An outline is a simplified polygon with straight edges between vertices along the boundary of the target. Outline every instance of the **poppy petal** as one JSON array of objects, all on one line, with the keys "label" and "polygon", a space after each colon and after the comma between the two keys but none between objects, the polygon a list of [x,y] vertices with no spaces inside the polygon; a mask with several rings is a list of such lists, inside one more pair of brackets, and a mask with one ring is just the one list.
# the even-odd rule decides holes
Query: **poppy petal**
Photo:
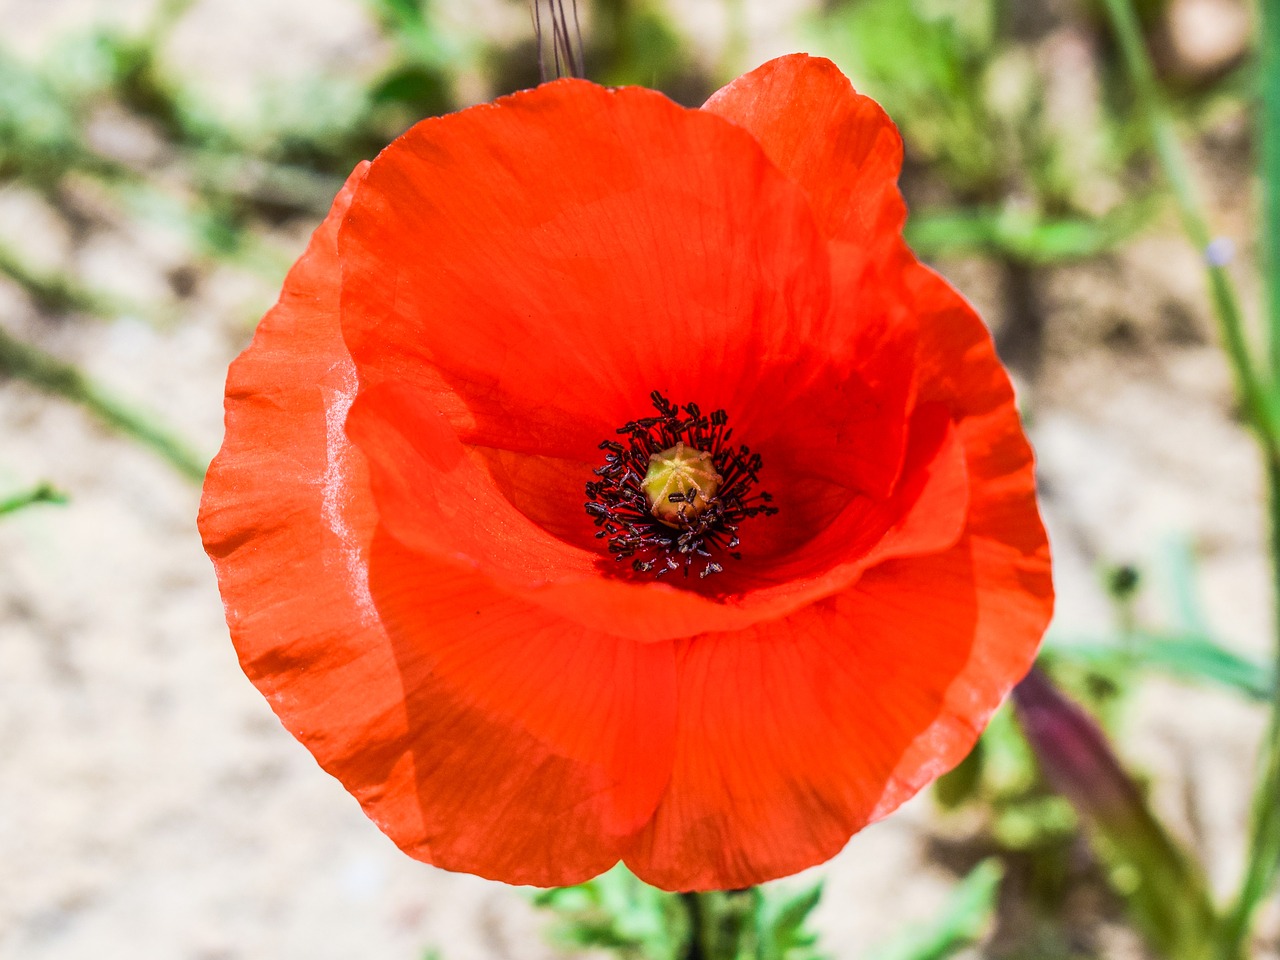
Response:
[{"label": "poppy petal", "polygon": [[804,381],[806,368],[827,360],[826,343],[842,334],[829,311],[828,253],[803,194],[773,166],[749,134],[716,116],[680,107],[661,95],[641,88],[609,90],[580,81],[562,80],[454,115],[422,122],[383,152],[357,195],[340,236],[343,264],[343,329],[365,389],[386,381],[410,383],[428,392],[465,444],[589,462],[599,458],[597,445],[629,420],[650,414],[648,395],[653,390],[746,420],[775,401],[759,384]]},{"label": "poppy petal", "polygon": [[[956,294],[923,270],[915,279],[934,311],[927,329],[958,332],[930,337],[930,363],[948,363],[949,376],[927,381],[939,384],[928,403],[945,404],[957,419],[956,433],[978,466],[967,473],[970,503],[980,500],[961,542],[943,553],[894,559],[894,539],[886,537],[881,562],[866,572],[848,592],[805,608],[765,631],[699,637],[678,643],[679,707],[675,772],[652,824],[625,859],[642,878],[669,889],[701,889],[714,877],[720,886],[743,886],[782,876],[833,856],[856,830],[882,817],[965,756],[987,718],[1028,667],[1053,607],[1047,548],[1035,503],[1030,453],[1024,440],[1007,442],[1009,430],[1022,437],[1007,378],[994,355],[986,330]],[[916,531],[902,528],[900,546],[936,527],[925,504]],[[982,380],[973,403],[945,387]],[[689,855],[694,851],[722,850],[721,860],[701,864]],[[954,478],[945,486],[956,505]],[[933,502],[944,510],[947,496]]]},{"label": "poppy petal", "polygon": [[995,708],[1030,667],[1037,649],[1027,638],[1040,638],[1052,617],[1054,602],[1049,546],[1036,502],[1034,457],[1022,431],[1010,380],[998,358],[988,329],[974,310],[944,279],[921,265],[910,273],[911,293],[922,320],[921,363],[922,397],[949,405],[962,440],[971,481],[967,528],[977,602],[975,637],[969,659],[950,685],[938,717],[905,754],[875,813],[877,818],[888,813],[932,779],[954,766],[967,754]]},{"label": "poppy petal", "polygon": [[906,750],[937,716],[938,706],[972,646],[976,607],[969,550],[963,542],[945,553],[909,560],[890,561],[870,571],[848,592],[797,612],[785,621],[734,634],[707,635],[677,642],[678,704],[676,755],[671,782],[649,828],[639,836],[624,859],[640,878],[666,889],[741,888],[788,874],[833,856],[873,816],[885,788]]},{"label": "poppy petal", "polygon": [[[855,93],[846,78],[828,61],[799,55],[779,58],[733,82],[706,105],[752,131],[775,163],[804,185],[833,241],[833,267],[837,298],[847,278],[910,311],[921,340],[912,363],[920,402],[941,401],[952,409],[962,441],[971,484],[968,520],[982,615],[971,661],[954,681],[938,718],[905,756],[875,815],[885,814],[964,756],[996,705],[1028,668],[1036,649],[1025,638],[1041,636],[1051,614],[1053,598],[1047,542],[1035,503],[1033,461],[1019,422],[1009,382],[981,319],[946,282],[915,262],[899,239],[904,210],[894,182],[901,162],[901,142],[892,123],[873,102]],[[880,357],[900,357],[905,344],[890,332],[882,351],[867,349],[881,369],[895,369],[895,363],[879,363]],[[856,250],[857,235],[881,238],[875,253]],[[857,191],[841,191],[842,183],[858,183]]]},{"label": "poppy petal", "polygon": [[777,58],[732,81],[709,99],[703,108],[750,130],[773,162],[805,190],[824,236],[854,240],[898,234],[906,213],[896,183],[902,160],[902,141],[892,121],[874,100],[856,93],[847,78],[831,60],[796,54]]},{"label": "poppy petal", "polygon": [[285,282],[279,301],[260,324],[250,346],[232,365],[227,380],[225,441],[207,472],[198,525],[216,571],[233,640],[245,673],[266,697],[284,726],[308,747],[322,767],[341,780],[377,822],[393,822],[405,815],[404,795],[385,788],[401,755],[405,724],[402,689],[391,646],[372,603],[367,584],[368,550],[376,520],[363,458],[346,440],[342,424],[356,391],[356,374],[341,337],[338,321],[337,228],[368,165],[358,166]]},{"label": "poppy petal", "polygon": [[912,396],[911,360],[915,351],[915,318],[901,310],[892,285],[903,268],[913,260],[900,235],[907,212],[896,183],[902,160],[902,141],[893,123],[875,101],[856,93],[848,80],[829,59],[790,54],[773,60],[735,80],[712,96],[703,107],[749,130],[774,163],[805,191],[821,230],[830,242],[834,296],[854,337],[859,377],[880,400],[883,413],[878,422],[865,423],[861,432],[868,445],[884,451],[879,461],[863,465],[857,480],[871,492],[886,492],[893,483],[906,440],[902,428]]},{"label": "poppy petal", "polygon": [[[426,553],[443,555],[468,562],[518,583],[540,583],[564,577],[594,576],[597,553],[558,539],[519,511],[493,481],[484,455],[460,442],[447,418],[433,407],[434,394],[408,384],[388,382],[361,390],[346,421],[348,434],[364,452],[371,465],[373,490],[388,529],[401,540]],[[583,528],[590,528],[579,494],[576,512]],[[589,466],[570,462],[570,468],[589,478]]]},{"label": "poppy petal", "polygon": [[426,558],[380,533],[373,543],[370,583],[377,607],[390,634],[402,680],[409,733],[405,740],[408,793],[417,801],[414,820],[383,827],[410,854],[437,865],[515,883],[548,886],[578,883],[616,864],[627,841],[650,818],[669,777],[674,746],[675,674],[672,644],[643,644],[606,636],[566,623],[562,618],[495,591],[467,567]]},{"label": "poppy petal", "polygon": [[[282,295],[228,375],[226,440],[208,473],[198,524],[217,573],[241,666],[283,723],[361,803],[367,815],[409,854],[443,866],[547,885],[578,882],[613,865],[625,838],[650,815],[669,773],[674,709],[671,648],[624,643],[608,647],[554,620],[564,638],[537,645],[530,626],[546,613],[516,608],[475,573],[439,564],[399,563],[395,544],[380,548],[365,459],[342,430],[356,391],[356,373],[339,332],[336,234],[365,166],[357,170],[285,283]],[[507,670],[513,664],[541,690],[557,692],[560,713],[552,713],[545,695],[521,697]],[[405,584],[410,586],[418,620],[402,613]],[[554,837],[557,846],[536,849],[539,837]],[[483,794],[465,794],[466,784],[483,784]],[[554,675],[535,673],[542,662]],[[458,803],[475,803],[459,816]],[[508,658],[485,664],[487,654]]]}]

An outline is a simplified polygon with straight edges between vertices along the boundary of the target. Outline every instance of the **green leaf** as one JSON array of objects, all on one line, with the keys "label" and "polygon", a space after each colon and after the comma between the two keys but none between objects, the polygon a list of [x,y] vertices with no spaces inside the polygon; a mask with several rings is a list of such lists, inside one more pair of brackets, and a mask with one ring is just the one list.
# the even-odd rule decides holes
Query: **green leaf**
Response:
[{"label": "green leaf", "polygon": [[1079,640],[1050,637],[1048,649],[1050,658],[1102,666],[1127,661],[1147,666],[1189,681],[1209,681],[1226,687],[1253,700],[1264,702],[1270,699],[1273,681],[1271,671],[1262,664],[1230,651],[1205,634],[1168,634],[1138,629],[1124,638],[1124,645],[1104,640]]},{"label": "green leaf", "polygon": [[557,917],[549,932],[550,941],[563,947],[574,949],[591,948],[607,950],[627,960],[681,960],[689,936],[687,915],[678,895],[659,890],[640,881],[621,864],[604,874],[580,885],[542,891],[534,896],[533,903]]},{"label": "green leaf", "polygon": [[984,769],[985,738],[980,738],[962,761],[957,766],[937,780],[934,785],[934,798],[943,809],[952,810],[977,797],[982,781]]},{"label": "green leaf", "polygon": [[381,78],[369,93],[373,103],[399,103],[417,107],[422,114],[439,113],[448,93],[448,83],[444,76],[436,71],[427,69],[419,65],[404,65],[393,70]]},{"label": "green leaf", "polygon": [[661,5],[650,0],[607,1],[595,4],[588,55],[592,64],[600,64],[600,82],[618,86],[637,84],[662,89],[676,88],[691,67],[688,49]]},{"label": "green leaf", "polygon": [[442,77],[453,75],[463,54],[458,44],[445,35],[437,23],[429,0],[368,0],[373,12],[381,19],[405,58],[414,64],[440,72]]},{"label": "green leaf", "polygon": [[962,880],[936,921],[922,930],[909,933],[871,953],[870,960],[944,960],[978,941],[989,926],[996,906],[1003,869],[995,858],[981,862]]},{"label": "green leaf", "polygon": [[51,485],[47,483],[41,483],[32,489],[0,498],[0,516],[11,514],[30,506],[37,504],[55,504],[62,505],[68,502],[66,495],[57,490]]},{"label": "green leaf", "polygon": [[120,299],[85,286],[64,273],[42,270],[27,262],[24,257],[0,242],[0,272],[25,289],[30,297],[41,309],[51,312],[78,311],[102,317],[113,317],[125,312],[146,313],[140,306],[126,304]]},{"label": "green leaf", "polygon": [[1255,789],[1250,835],[1249,856],[1240,892],[1224,924],[1224,940],[1229,947],[1241,944],[1246,940],[1256,909],[1274,890],[1280,878],[1280,746],[1280,715],[1274,715],[1268,733],[1270,741],[1265,747],[1266,757],[1261,777]]},{"label": "green leaf", "polygon": [[1176,622],[1181,631],[1204,634],[1209,630],[1206,614],[1201,603],[1198,579],[1198,562],[1192,545],[1184,536],[1169,539],[1160,555],[1160,570],[1167,582],[1165,593]]},{"label": "green leaf", "polygon": [[425,26],[425,19],[422,5],[416,0],[371,0],[370,5],[376,14],[393,24],[400,25],[416,24]]},{"label": "green leaf", "polygon": [[0,50],[0,176],[18,176],[46,190],[70,169],[79,168],[102,174],[113,172],[116,166],[93,152],[84,141],[80,128],[80,117],[41,73]]},{"label": "green leaf", "polygon": [[1272,678],[1269,670],[1259,663],[1229,651],[1205,636],[1190,635],[1179,637],[1149,635],[1140,635],[1136,648],[1137,655],[1145,662],[1179,676],[1191,679],[1206,679],[1228,687],[1258,701],[1267,701],[1272,688]]},{"label": "green leaf", "polygon": [[930,212],[912,216],[906,227],[907,239],[920,255],[928,258],[969,253],[993,255],[1031,264],[1046,264],[1095,256],[1115,248],[1135,233],[1147,221],[1148,206],[1131,205],[1097,220],[1078,217],[1048,218],[1016,207]]},{"label": "green leaf", "polygon": [[785,887],[762,887],[760,900],[757,907],[756,923],[758,935],[757,960],[822,960],[826,955],[816,949],[818,935],[807,927],[810,915],[822,897],[823,885],[821,881],[812,886],[793,891]]}]

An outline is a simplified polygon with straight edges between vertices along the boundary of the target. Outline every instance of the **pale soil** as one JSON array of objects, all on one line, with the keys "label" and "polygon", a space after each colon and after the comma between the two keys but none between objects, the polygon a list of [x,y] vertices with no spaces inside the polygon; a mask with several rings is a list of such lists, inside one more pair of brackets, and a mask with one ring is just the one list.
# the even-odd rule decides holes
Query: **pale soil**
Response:
[{"label": "pale soil", "polygon": [[[0,493],[49,478],[73,497],[69,507],[33,509],[0,524],[0,958],[18,960],[416,959],[432,944],[449,960],[545,957],[537,917],[518,890],[425,867],[402,856],[282,729],[235,664],[210,567],[193,528],[198,492],[148,452],[103,432],[77,410],[6,382],[0,385]],[[1043,376],[1024,390],[1044,479],[1060,596],[1060,631],[1075,634],[1104,627],[1109,613],[1094,572],[1099,561],[1150,563],[1170,536],[1189,536],[1203,557],[1203,597],[1221,634],[1242,650],[1264,655],[1269,625],[1259,469],[1250,441],[1232,418],[1229,375],[1215,347],[1192,254],[1171,230],[1102,265],[1043,273],[1050,328]],[[15,288],[0,282],[0,323],[73,360],[122,394],[155,408],[206,453],[220,442],[223,372],[274,292],[272,283],[228,267],[203,276],[192,299],[173,304],[181,319],[161,327],[128,316],[114,323],[42,319]],[[1248,776],[1262,714],[1222,695],[1156,682],[1143,689],[1126,735],[1125,753],[1153,774],[1158,806],[1205,857],[1216,885],[1225,891],[1239,868]],[[174,37],[174,61],[230,110],[252,102],[257,83],[286,80],[337,60],[357,66],[377,61],[377,41],[356,0],[202,0]],[[845,958],[933,916],[955,879],[925,858],[937,822],[926,799],[861,834],[825,869],[830,887],[817,919],[832,949]],[[0,235],[43,263],[63,264],[137,299],[173,301],[164,277],[181,259],[163,230],[115,223],[76,237],[42,201],[13,189],[0,193]],[[143,0],[0,0],[4,39],[29,55],[92,14],[140,20]],[[756,0],[748,14],[754,60],[795,46],[784,5]],[[950,273],[999,326],[1000,310],[991,271],[975,263],[955,263]],[[479,16],[494,33],[523,30],[523,10],[494,0],[482,5],[453,4],[449,17]],[[684,11],[713,58],[725,28],[718,3],[702,0]],[[1097,948],[1103,956],[1133,956],[1133,937],[1104,923]],[[272,238],[290,256],[302,249],[305,227]],[[1187,318],[1195,337],[1170,336],[1169,316]],[[1230,209],[1235,238],[1246,244],[1250,221]],[[1278,956],[1273,915],[1267,956]]]}]

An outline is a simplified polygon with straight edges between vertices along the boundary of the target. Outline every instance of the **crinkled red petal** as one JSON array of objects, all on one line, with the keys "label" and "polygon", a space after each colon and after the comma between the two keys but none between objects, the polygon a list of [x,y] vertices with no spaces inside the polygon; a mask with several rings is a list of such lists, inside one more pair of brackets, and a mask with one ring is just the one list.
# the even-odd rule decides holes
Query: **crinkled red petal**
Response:
[{"label": "crinkled red petal", "polygon": [[964,758],[1000,702],[1029,669],[1053,613],[1054,597],[1049,546],[1037,505],[1034,456],[1022,430],[1012,388],[987,329],[973,308],[943,279],[924,266],[916,266],[908,276],[912,303],[921,319],[920,385],[922,399],[948,403],[955,416],[971,480],[966,536],[970,546],[977,611],[975,640],[968,660],[952,680],[935,721],[920,735],[902,758],[874,814],[880,818]]},{"label": "crinkled red petal", "polygon": [[426,390],[464,444],[598,464],[597,444],[628,420],[649,414],[652,389],[712,409],[726,407],[737,423],[749,424],[777,401],[764,384],[789,398],[844,335],[830,313],[827,253],[803,194],[774,168],[749,134],[713,116],[681,108],[658,93],[637,88],[609,90],[582,81],[562,80],[457,114],[420,123],[381,154],[355,199],[341,233],[343,329],[364,388],[390,381]]},{"label": "crinkled red petal", "polygon": [[228,379],[226,441],[208,471],[199,526],[214,563],[241,665],[284,724],[361,803],[368,815],[404,850],[431,863],[515,882],[554,885],[581,881],[617,862],[623,842],[651,813],[669,774],[674,722],[674,675],[670,648],[600,639],[494,590],[487,579],[464,567],[427,563],[375,538],[376,521],[364,459],[342,429],[356,390],[356,373],[339,333],[336,232],[365,168],[357,171],[287,279],[279,303],[260,324],[252,344],[234,364]]},{"label": "crinkled red petal", "polygon": [[496,591],[470,568],[422,556],[381,533],[374,541],[369,584],[391,641],[403,685],[406,727],[403,781],[390,787],[410,798],[417,816],[411,832],[396,838],[408,853],[437,865],[514,883],[547,886],[577,883],[616,864],[629,840],[650,819],[669,778],[674,750],[676,687],[674,653],[671,644],[640,644],[568,624],[560,617]]},{"label": "crinkled red petal", "polygon": [[385,791],[386,780],[402,753],[405,728],[403,692],[390,645],[367,588],[368,549],[376,519],[362,456],[347,442],[342,426],[356,391],[356,374],[341,339],[338,322],[336,228],[368,166],[355,171],[286,281],[279,302],[262,321],[249,348],[232,364],[226,384],[226,440],[207,473],[198,527],[217,573],[231,633],[243,667],[290,731],[381,820],[394,820],[414,809],[413,799]]},{"label": "crinkled red petal", "polygon": [[860,486],[874,492],[886,492],[894,482],[907,439],[902,428],[912,395],[917,320],[905,307],[893,281],[912,258],[900,235],[907,212],[896,183],[902,160],[902,142],[895,126],[876,102],[855,92],[849,81],[830,60],[803,55],[777,57],[730,83],[711,97],[703,107],[741,126],[754,136],[771,160],[806,193],[822,233],[828,240],[832,266],[833,297],[854,338],[854,366],[861,381],[879,401],[877,416],[864,416],[857,433],[860,446],[877,454],[854,465]]},{"label": "crinkled red petal", "polygon": [[736,633],[701,636],[677,642],[678,712],[675,763],[671,781],[650,826],[624,858],[641,879],[667,889],[740,888],[795,872],[833,856],[874,814],[884,791],[916,736],[932,723],[951,680],[967,661],[975,641],[976,600],[968,544],[964,541],[948,551],[912,560],[891,561],[869,572],[848,592],[801,610],[784,620]]}]

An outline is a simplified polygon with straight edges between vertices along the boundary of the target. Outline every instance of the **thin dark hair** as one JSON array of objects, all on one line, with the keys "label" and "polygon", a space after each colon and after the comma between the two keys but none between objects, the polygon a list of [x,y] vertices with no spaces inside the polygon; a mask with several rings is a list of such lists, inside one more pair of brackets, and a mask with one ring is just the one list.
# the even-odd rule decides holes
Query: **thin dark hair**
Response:
[{"label": "thin dark hair", "polygon": [[[585,53],[577,4],[577,0],[568,0],[567,9],[565,0],[532,0],[532,10],[535,40],[537,46],[540,77],[543,82],[564,76],[585,77]],[[545,2],[547,10],[545,23],[549,23],[550,35],[548,44],[542,8]],[[547,57],[548,45],[551,57],[550,70]]]}]

